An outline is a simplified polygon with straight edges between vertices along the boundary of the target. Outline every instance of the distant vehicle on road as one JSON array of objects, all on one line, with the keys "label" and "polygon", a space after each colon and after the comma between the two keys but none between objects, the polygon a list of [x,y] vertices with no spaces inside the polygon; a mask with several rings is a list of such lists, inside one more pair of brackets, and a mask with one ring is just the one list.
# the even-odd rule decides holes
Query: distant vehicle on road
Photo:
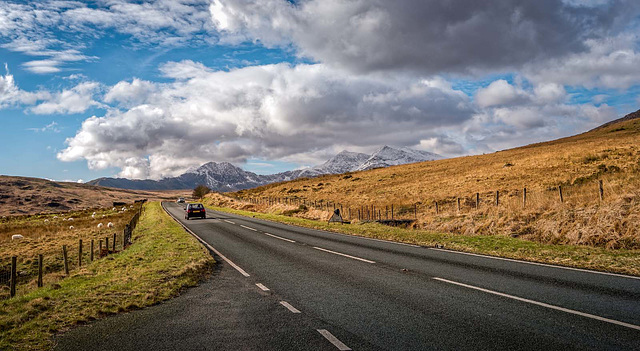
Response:
[{"label": "distant vehicle on road", "polygon": [[185,198],[183,197],[179,197],[176,202],[179,203],[185,203]]},{"label": "distant vehicle on road", "polygon": [[205,219],[206,217],[206,211],[204,207],[201,203],[190,203],[186,205],[185,212],[185,219],[189,220],[190,218],[197,217]]}]

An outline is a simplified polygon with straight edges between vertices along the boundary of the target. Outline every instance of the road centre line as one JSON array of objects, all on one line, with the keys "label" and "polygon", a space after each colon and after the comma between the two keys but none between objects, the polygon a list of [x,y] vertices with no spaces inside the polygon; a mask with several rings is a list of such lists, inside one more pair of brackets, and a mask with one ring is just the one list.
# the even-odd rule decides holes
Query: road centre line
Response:
[{"label": "road centre line", "polygon": [[300,311],[287,302],[285,301],[280,301],[280,304],[287,308],[287,309],[293,313],[301,313],[301,311]]},{"label": "road centre line", "polygon": [[264,285],[260,283],[257,283],[254,285],[258,286],[261,290],[266,291],[268,291],[271,290]]},{"label": "road centre line", "polygon": [[640,280],[640,277],[633,276],[621,274],[597,271],[585,269],[561,266],[549,264],[520,260],[500,257],[471,253],[451,250],[435,248],[430,248],[428,249],[444,252],[467,255],[473,256],[493,259],[526,264],[535,265],[553,268],[563,269],[596,274],[606,275],[624,278],[635,279]]},{"label": "road centre line", "polygon": [[268,233],[264,232],[263,234],[276,238],[282,240],[292,243],[295,243],[296,241],[289,239],[278,236]]},{"label": "road centre line", "polygon": [[257,232],[258,230],[247,226],[241,225],[240,226],[240,227],[250,230],[255,231]]},{"label": "road centre line", "polygon": [[231,221],[227,220],[223,220],[228,223],[236,225],[235,224],[235,223]]},{"label": "road centre line", "polygon": [[524,298],[503,293],[487,289],[453,281],[437,277],[433,277],[432,279],[447,283],[464,287],[507,298],[536,305],[543,307],[560,311],[581,316],[617,325],[637,330],[640,330],[640,326],[635,325],[587,313],[569,309],[537,301]]},{"label": "road centre line", "polygon": [[360,257],[353,256],[346,254],[333,251],[318,247],[312,247],[315,249],[326,252],[342,256],[357,260],[373,264],[377,262],[369,260],[362,258],[358,258]]},{"label": "road centre line", "polygon": [[341,351],[346,351],[353,350],[347,346],[338,339],[332,334],[328,331],[324,329],[317,329],[318,332]]}]

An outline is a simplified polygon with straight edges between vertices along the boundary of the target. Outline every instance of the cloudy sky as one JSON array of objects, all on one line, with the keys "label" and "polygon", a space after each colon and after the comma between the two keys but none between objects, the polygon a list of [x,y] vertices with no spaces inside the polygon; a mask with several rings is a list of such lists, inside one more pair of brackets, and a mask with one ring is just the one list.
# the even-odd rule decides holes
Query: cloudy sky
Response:
[{"label": "cloudy sky", "polygon": [[169,0],[147,1],[104,0],[86,1],[2,1],[0,10],[0,173],[64,180],[88,180],[103,176],[156,179],[177,174],[208,161],[227,161],[257,173],[273,173],[319,163],[343,149],[370,152],[383,145],[404,146],[452,156],[479,154],[580,133],[640,108],[640,2],[633,0],[482,1],[472,0]]}]

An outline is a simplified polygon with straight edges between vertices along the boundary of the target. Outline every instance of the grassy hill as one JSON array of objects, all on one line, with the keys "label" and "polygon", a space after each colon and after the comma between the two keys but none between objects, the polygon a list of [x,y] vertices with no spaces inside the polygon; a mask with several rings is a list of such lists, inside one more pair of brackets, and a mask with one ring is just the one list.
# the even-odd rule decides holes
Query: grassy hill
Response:
[{"label": "grassy hill", "polygon": [[109,188],[76,183],[58,182],[35,178],[8,176],[0,176],[0,216],[33,214],[40,213],[53,213],[71,210],[75,211],[88,208],[111,207],[113,201],[130,203],[137,199],[161,200],[166,199],[172,200],[179,196],[190,193],[189,191],[158,192],[148,191],[137,191]]},{"label": "grassy hill", "polygon": [[[342,208],[345,215],[352,209],[352,218],[357,218],[357,210],[374,207],[374,211],[384,219],[392,204],[406,218],[413,217],[414,204],[418,210],[416,227],[466,235],[487,234],[504,234],[547,243],[585,244],[613,248],[640,248],[640,111],[580,135],[488,154],[447,159],[338,175],[332,175],[269,185],[228,194],[237,198],[253,199],[251,206],[258,211],[271,212],[295,210],[295,206],[285,209],[280,205],[273,205],[268,199],[285,199],[290,203],[315,203],[317,208],[295,212],[296,216],[326,220],[328,211],[318,211],[318,204],[328,202]],[[604,201],[600,201],[598,180],[604,183]],[[527,206],[523,206],[524,187],[527,191]],[[480,206],[476,209],[476,193],[480,194]],[[496,190],[499,192],[499,206],[495,205]],[[559,200],[562,187],[563,203]],[[434,203],[438,201],[438,215]],[[458,197],[461,205],[458,211]]]}]

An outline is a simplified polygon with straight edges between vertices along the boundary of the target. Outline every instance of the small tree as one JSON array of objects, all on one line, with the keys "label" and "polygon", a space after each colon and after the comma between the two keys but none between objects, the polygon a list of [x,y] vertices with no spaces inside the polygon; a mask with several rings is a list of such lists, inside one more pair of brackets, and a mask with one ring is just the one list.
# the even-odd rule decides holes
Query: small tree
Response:
[{"label": "small tree", "polygon": [[198,185],[193,191],[193,195],[192,193],[193,198],[197,198],[200,199],[204,197],[207,194],[211,192],[211,189],[204,185]]}]

